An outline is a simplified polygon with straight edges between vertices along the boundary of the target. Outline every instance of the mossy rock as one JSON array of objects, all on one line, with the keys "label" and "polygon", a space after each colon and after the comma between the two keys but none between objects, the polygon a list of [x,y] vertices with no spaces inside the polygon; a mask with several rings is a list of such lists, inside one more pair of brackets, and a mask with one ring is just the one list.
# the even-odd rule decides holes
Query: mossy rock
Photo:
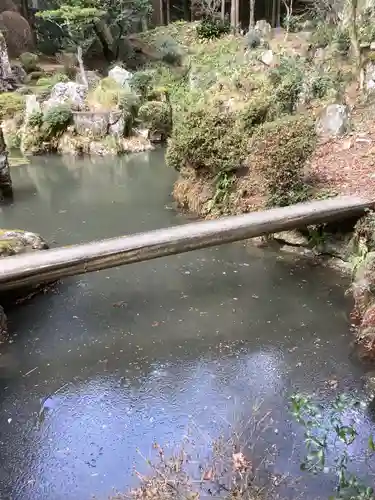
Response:
[{"label": "mossy rock", "polygon": [[48,245],[42,237],[38,234],[22,230],[14,229],[2,229],[0,232],[0,257],[4,257],[27,252],[34,250],[48,249]]},{"label": "mossy rock", "polygon": [[26,101],[25,96],[20,94],[17,92],[5,92],[0,94],[0,122],[6,119],[11,118],[22,115],[25,109],[25,105]]},{"label": "mossy rock", "polygon": [[40,70],[39,65],[39,56],[36,54],[29,52],[24,52],[19,56],[19,60],[23,67],[25,71],[29,74],[32,72]]}]

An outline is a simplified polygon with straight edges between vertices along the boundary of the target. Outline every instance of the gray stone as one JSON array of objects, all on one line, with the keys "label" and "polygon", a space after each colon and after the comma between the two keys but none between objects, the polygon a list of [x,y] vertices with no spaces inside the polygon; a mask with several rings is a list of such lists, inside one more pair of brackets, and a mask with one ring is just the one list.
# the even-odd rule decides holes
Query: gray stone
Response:
[{"label": "gray stone", "polygon": [[109,120],[109,112],[73,112],[73,121],[76,132],[80,135],[85,137],[88,136],[94,138],[102,138],[106,136],[108,132]]},{"label": "gray stone", "polygon": [[0,257],[4,257],[34,250],[39,250],[48,249],[49,247],[45,240],[39,235],[32,232],[20,230],[12,230],[2,229],[0,232]]},{"label": "gray stone", "polygon": [[[87,71],[85,72],[89,88],[93,88],[97,86],[101,79],[100,75],[95,71]],[[81,73],[77,73],[76,78],[76,83],[83,85],[85,84],[83,83]]]},{"label": "gray stone", "polygon": [[109,135],[115,136],[115,137],[119,138],[124,136],[125,126],[125,120],[122,112],[111,112],[109,115],[109,127],[108,129]]},{"label": "gray stone", "polygon": [[37,99],[36,95],[32,94],[31,95],[27,95],[25,99],[25,122],[27,122],[28,118],[34,113],[42,112],[41,111],[41,109],[40,104]]},{"label": "gray stone", "polygon": [[274,54],[272,50],[270,49],[265,51],[261,54],[260,59],[266,66],[270,66],[273,64],[274,60]]},{"label": "gray stone", "polygon": [[18,84],[23,84],[26,82],[27,78],[27,74],[23,67],[19,64],[12,64],[11,68],[13,76],[15,80]]},{"label": "gray stone", "polygon": [[344,135],[349,130],[350,120],[350,114],[348,106],[340,104],[330,104],[323,110],[321,114],[317,120],[316,127],[316,131],[318,135],[325,137],[335,137]]},{"label": "gray stone", "polygon": [[12,196],[12,182],[10,172],[10,168],[8,158],[8,154],[7,150],[2,129],[0,126],[0,199],[8,198]]},{"label": "gray stone", "polygon": [[108,76],[114,80],[121,86],[125,88],[129,87],[129,85],[130,81],[134,74],[130,72],[119,66],[115,66],[115,67],[111,69],[108,73]]},{"label": "gray stone", "polygon": [[260,34],[261,38],[266,38],[270,36],[272,31],[272,28],[270,24],[265,20],[258,20],[255,25],[254,30]]},{"label": "gray stone", "polygon": [[55,85],[52,90],[50,96],[48,100],[44,102],[43,109],[44,111],[52,107],[63,104],[67,104],[71,106],[72,110],[80,111],[85,109],[85,101],[87,93],[87,88],[83,85],[74,82],[68,81],[70,82],[60,82]]}]

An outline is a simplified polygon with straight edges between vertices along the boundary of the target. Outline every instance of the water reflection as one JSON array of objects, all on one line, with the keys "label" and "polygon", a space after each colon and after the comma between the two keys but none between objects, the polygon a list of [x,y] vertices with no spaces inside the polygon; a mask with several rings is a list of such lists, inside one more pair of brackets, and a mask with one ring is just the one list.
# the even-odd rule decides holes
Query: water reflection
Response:
[{"label": "water reflection", "polygon": [[[287,406],[290,393],[298,389],[330,399],[326,381],[334,376],[339,382],[339,388],[351,390],[358,388],[361,368],[351,363],[344,282],[337,274],[302,261],[289,261],[240,243],[190,253],[65,280],[56,293],[42,296],[8,313],[13,342],[4,348],[4,353],[16,362],[0,367],[0,423],[2,451],[0,458],[0,481],[5,497],[13,500],[82,499],[94,494],[104,499],[113,488],[122,489],[132,483],[132,465],[140,460],[135,450],[139,445],[146,456],[156,438],[162,444],[179,442],[192,421],[206,435],[217,435],[231,423],[248,420],[256,404],[262,402],[264,412],[271,411],[274,425],[260,442],[265,447],[276,443],[279,447],[275,468],[277,472],[298,472],[298,460],[291,462],[290,457],[299,455],[294,450],[294,432]],[[41,233],[50,241],[67,244],[183,223],[184,219],[172,210],[170,192],[175,173],[164,166],[162,152],[151,154],[99,161],[46,158],[13,171],[16,202],[0,211],[1,226],[25,228]],[[364,436],[369,430],[369,421],[360,415]],[[36,195],[17,198],[17,193],[34,190]]]}]

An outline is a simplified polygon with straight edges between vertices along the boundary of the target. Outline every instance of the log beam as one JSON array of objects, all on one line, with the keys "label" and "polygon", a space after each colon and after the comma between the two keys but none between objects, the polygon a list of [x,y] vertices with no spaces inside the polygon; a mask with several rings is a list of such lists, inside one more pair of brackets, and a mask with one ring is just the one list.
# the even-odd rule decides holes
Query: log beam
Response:
[{"label": "log beam", "polygon": [[161,257],[242,240],[271,233],[304,227],[308,225],[328,222],[363,214],[365,209],[375,207],[375,202],[357,197],[339,197],[333,199],[309,202],[290,206],[236,216],[225,217],[217,220],[201,221],[153,231],[42,251],[3,258],[0,263],[0,291],[44,283],[71,276],[132,263],[145,261]]}]

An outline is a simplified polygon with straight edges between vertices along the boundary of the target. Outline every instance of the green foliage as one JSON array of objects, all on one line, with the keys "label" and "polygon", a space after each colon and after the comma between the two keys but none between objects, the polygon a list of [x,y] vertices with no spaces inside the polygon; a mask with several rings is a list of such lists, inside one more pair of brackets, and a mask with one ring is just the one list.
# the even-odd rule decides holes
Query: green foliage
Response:
[{"label": "green foliage", "polygon": [[0,93],[0,121],[8,118],[12,118],[24,112],[25,106],[25,97],[20,94],[16,92],[7,92],[3,93]]},{"label": "green foliage", "polygon": [[302,201],[307,199],[309,192],[304,180],[304,168],[315,147],[316,141],[314,122],[305,115],[296,115],[292,116],[286,115],[274,121],[263,124],[254,131],[249,149],[251,153],[248,161],[250,168],[257,168],[264,180],[270,206],[285,206]]},{"label": "green foliage", "polygon": [[350,256],[350,260],[352,268],[352,274],[355,275],[364,262],[368,254],[375,251],[375,213],[372,211],[368,211],[368,213],[359,219],[354,228],[354,232],[348,247]]},{"label": "green foliage", "polygon": [[242,128],[238,124],[238,118],[235,112],[221,108],[220,105],[201,103],[185,113],[179,118],[178,126],[173,129],[172,136],[167,148],[166,159],[168,165],[178,170],[185,164],[197,169],[205,169],[210,175],[215,176],[222,171],[231,171],[241,166],[242,161],[246,155],[246,138]]},{"label": "green foliage", "polygon": [[43,20],[52,22],[58,25],[65,35],[64,40],[64,48],[75,48],[80,45],[84,50],[91,45],[94,38],[93,29],[94,24],[104,17],[106,13],[104,10],[92,6],[92,2],[83,0],[67,0],[55,9],[39,11],[36,16]]},{"label": "green foliage", "polygon": [[348,54],[349,51],[351,46],[351,42],[349,33],[348,29],[342,27],[338,27],[333,33],[332,40],[332,44],[335,50],[340,54],[344,55]]},{"label": "green foliage", "polygon": [[289,15],[291,16],[286,15],[283,20],[282,24],[284,28],[285,29],[290,33],[295,33],[303,30],[304,18],[304,16],[300,15]]},{"label": "green foliage", "polygon": [[277,112],[277,108],[275,105],[275,98],[270,93],[262,92],[255,92],[254,94],[248,103],[244,105],[244,108],[241,112],[241,118],[245,131],[251,131],[255,127],[275,118]]},{"label": "green foliage", "polygon": [[213,208],[225,206],[230,194],[235,178],[230,172],[223,171],[219,173],[216,177],[214,181],[215,187],[215,192],[213,197],[210,201],[208,205],[208,211],[210,212]]},{"label": "green foliage", "polygon": [[[361,500],[374,500],[374,490],[349,470],[353,460],[350,450],[360,434],[357,430],[355,420],[348,418],[349,414],[361,407],[361,402],[346,394],[340,394],[329,407],[314,403],[311,398],[300,394],[292,396],[291,407],[293,418],[303,427],[307,454],[301,466],[302,470],[315,474],[322,473],[333,473],[336,478],[336,483],[334,499]],[[368,439],[368,456],[374,455],[375,447],[373,436],[371,434]]]},{"label": "green foliage", "polygon": [[199,39],[208,40],[212,39],[219,38],[230,33],[231,29],[230,25],[227,21],[223,21],[215,18],[207,17],[202,20],[196,27],[196,32]]},{"label": "green foliage", "polygon": [[155,47],[161,55],[164,62],[168,64],[179,66],[182,64],[183,52],[179,44],[171,37],[162,37],[157,39],[155,43]]},{"label": "green foliage", "polygon": [[284,56],[280,58],[280,64],[276,67],[271,69],[269,76],[271,82],[275,88],[275,97],[280,106],[280,110],[287,113],[292,113],[295,109],[295,107],[302,89],[304,79],[306,70],[303,58]]},{"label": "green foliage", "polygon": [[146,101],[139,109],[138,116],[138,120],[142,122],[142,124],[152,132],[158,132],[162,134],[164,138],[170,135],[172,127],[171,113],[171,109],[169,104],[165,102],[153,101]]},{"label": "green foliage", "polygon": [[43,87],[48,89],[52,89],[57,83],[62,82],[68,82],[69,80],[68,76],[63,73],[57,73],[52,76],[48,77],[42,77],[37,80],[36,85],[39,87]]},{"label": "green foliage", "polygon": [[30,73],[39,69],[38,62],[39,64],[39,59],[38,55],[33,53],[27,52],[20,54],[19,59],[23,67],[27,73]]},{"label": "green foliage", "polygon": [[136,94],[132,92],[127,92],[122,94],[121,95],[119,101],[119,108],[123,110],[124,112],[129,113],[135,118],[138,114],[138,111],[141,104],[141,100],[139,96]]},{"label": "green foliage", "polygon": [[100,108],[104,110],[109,110],[117,108],[125,91],[115,80],[109,77],[105,77],[107,78],[103,78],[93,90],[89,92],[87,99],[88,103],[95,108]]},{"label": "green foliage", "polygon": [[42,113],[38,111],[34,111],[28,118],[28,125],[31,127],[39,128],[42,126],[43,122],[43,115]]},{"label": "green foliage", "polygon": [[58,105],[47,110],[43,117],[42,133],[43,133],[45,140],[50,140],[61,136],[72,122],[73,115],[71,110],[69,106],[63,105]]},{"label": "green foliage", "polygon": [[151,90],[153,78],[153,71],[144,71],[135,72],[129,83],[132,90],[143,98],[147,97],[149,91]]}]

